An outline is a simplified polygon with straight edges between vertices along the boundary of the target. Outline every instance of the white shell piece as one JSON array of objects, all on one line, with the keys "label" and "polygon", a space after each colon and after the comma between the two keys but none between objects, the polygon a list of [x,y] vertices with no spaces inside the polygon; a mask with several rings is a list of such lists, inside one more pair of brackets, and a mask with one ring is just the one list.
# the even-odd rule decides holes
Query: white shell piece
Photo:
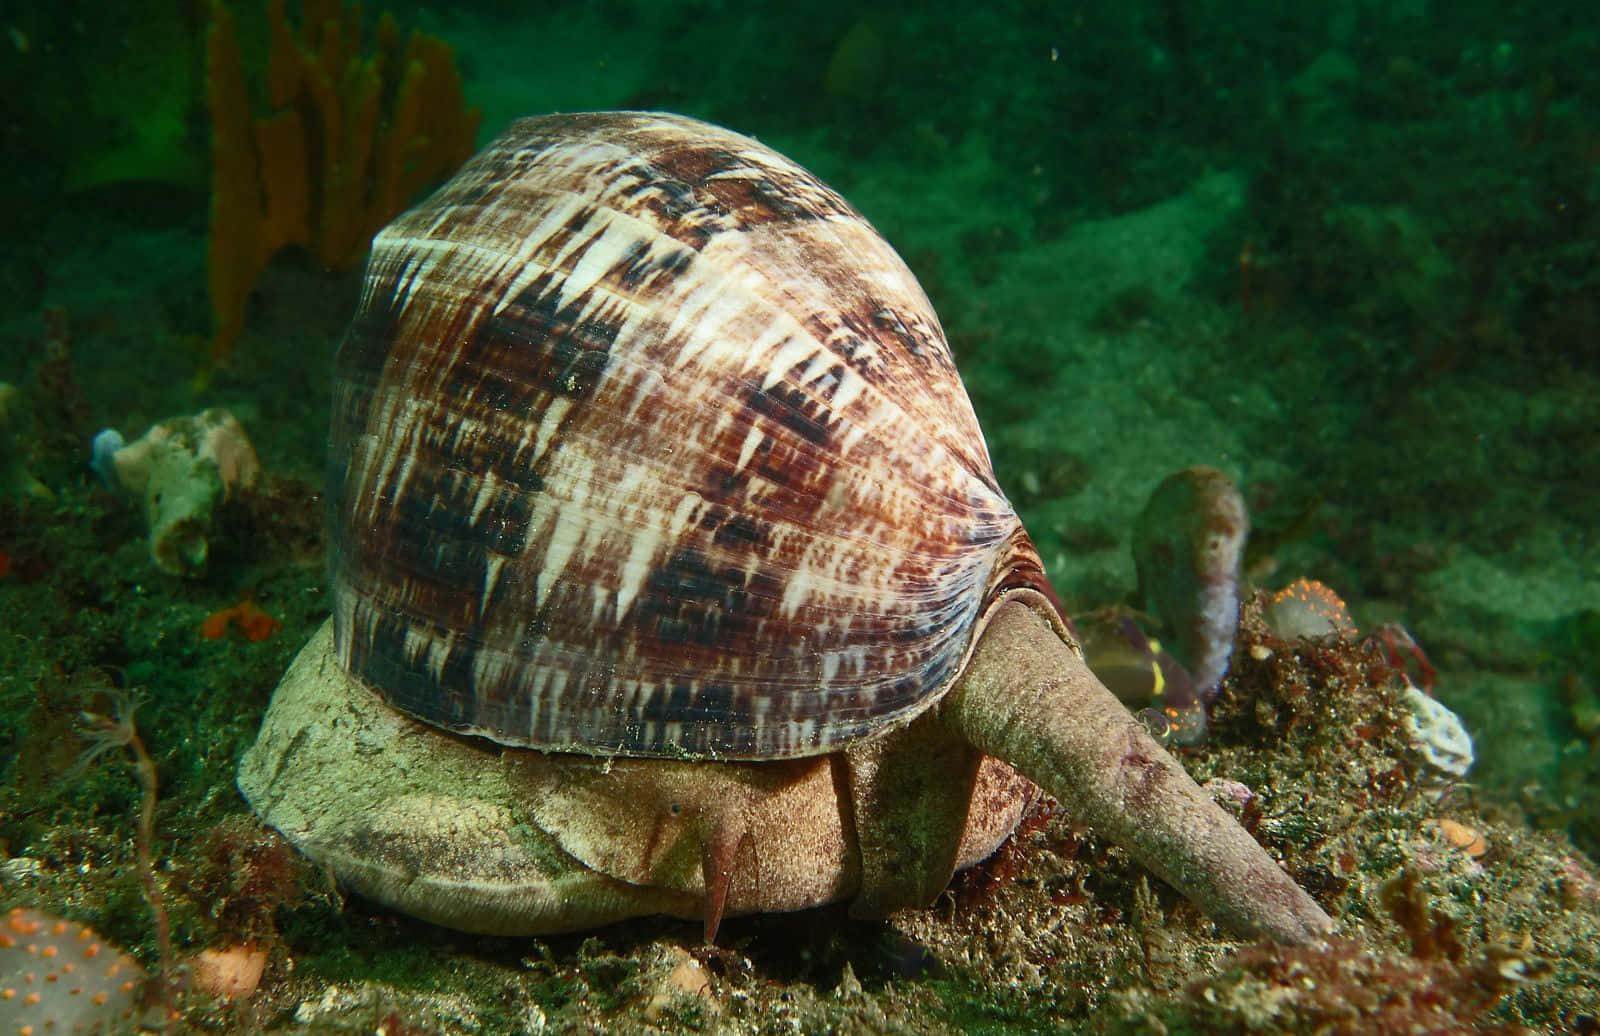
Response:
[{"label": "white shell piece", "polygon": [[1475,760],[1473,741],[1460,718],[1442,703],[1416,687],[1407,679],[1406,698],[1411,711],[1405,724],[1414,747],[1430,768],[1455,778],[1464,777]]}]

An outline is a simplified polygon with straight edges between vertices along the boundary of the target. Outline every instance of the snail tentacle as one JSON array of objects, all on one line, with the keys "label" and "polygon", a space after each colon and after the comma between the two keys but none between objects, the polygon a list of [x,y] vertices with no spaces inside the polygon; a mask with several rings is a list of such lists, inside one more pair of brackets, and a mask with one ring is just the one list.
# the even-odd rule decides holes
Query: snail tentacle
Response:
[{"label": "snail tentacle", "polygon": [[1234,819],[1219,807],[1092,674],[1080,654],[1026,604],[1002,602],[991,618],[963,677],[940,704],[942,718],[986,753],[998,756],[1057,798],[1068,812],[1132,854],[1143,865],[1188,897],[1211,917],[1241,933],[1296,944],[1310,943],[1330,932],[1334,924],[1324,912]]}]

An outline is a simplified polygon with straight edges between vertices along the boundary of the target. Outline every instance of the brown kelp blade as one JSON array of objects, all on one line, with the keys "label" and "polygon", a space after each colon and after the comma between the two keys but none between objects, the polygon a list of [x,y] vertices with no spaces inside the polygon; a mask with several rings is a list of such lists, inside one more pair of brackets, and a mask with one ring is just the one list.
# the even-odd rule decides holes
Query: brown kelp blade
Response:
[{"label": "brown kelp blade", "polygon": [[1027,604],[1010,600],[997,606],[965,674],[940,705],[944,719],[982,750],[1006,761],[1058,799],[1069,814],[1128,851],[1146,867],[1180,891],[1213,918],[1243,935],[1263,935],[1292,944],[1312,942],[1332,930],[1332,921],[1237,822],[1220,808],[1090,672],[1079,653]]}]

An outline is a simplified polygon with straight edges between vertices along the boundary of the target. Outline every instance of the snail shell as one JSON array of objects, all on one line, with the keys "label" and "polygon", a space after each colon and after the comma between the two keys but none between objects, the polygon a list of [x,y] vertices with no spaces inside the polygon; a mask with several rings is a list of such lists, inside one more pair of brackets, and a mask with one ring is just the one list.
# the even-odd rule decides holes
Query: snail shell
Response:
[{"label": "snail shell", "polygon": [[[955,868],[987,855],[1014,826],[1037,781],[1072,813],[1239,931],[1309,943],[1332,927],[1326,914],[1093,677],[1062,622],[1034,551],[995,482],[982,438],[931,308],[902,262],[861,217],[812,176],[748,138],[675,116],[615,112],[520,121],[432,197],[377,237],[358,314],[338,356],[329,478],[334,614],[288,671],[239,770],[239,788],[265,820],[359,891],[423,917],[472,931],[549,933],[657,911],[703,919],[708,942],[725,913],[795,909],[848,897],[864,917],[932,901]],[[500,745],[449,736],[424,724],[486,736]]]},{"label": "snail shell", "polygon": [[902,261],[861,215],[818,179],[755,140],[684,117],[653,113],[595,113],[517,121],[436,194],[377,235],[358,313],[338,356],[329,471],[335,646],[342,667],[393,705],[425,722],[510,745],[598,754],[765,759],[821,754],[915,715],[937,700],[961,670],[993,601],[1014,587],[1050,593],[1036,552],[996,483],[983,438],[931,305]]}]

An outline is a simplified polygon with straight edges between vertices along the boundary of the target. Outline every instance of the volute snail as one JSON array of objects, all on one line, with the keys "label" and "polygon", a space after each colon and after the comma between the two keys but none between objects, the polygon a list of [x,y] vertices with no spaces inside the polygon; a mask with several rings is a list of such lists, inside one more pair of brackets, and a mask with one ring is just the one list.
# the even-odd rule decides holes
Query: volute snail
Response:
[{"label": "volute snail", "polygon": [[956,868],[981,860],[1007,836],[1035,791],[1024,774],[1219,920],[1240,931],[1306,942],[1331,928],[1326,915],[1093,678],[1061,620],[1034,548],[995,481],[984,441],[932,309],[910,272],[867,222],[819,180],[756,141],[687,118],[653,113],[592,113],[521,120],[375,240],[358,313],[338,355],[328,477],[333,616],[292,665],[238,774],[243,795],[268,822],[359,892],[434,922],[473,931],[536,934],[656,912],[704,919],[710,936],[724,914],[794,909],[847,898],[865,916],[931,901]]}]

